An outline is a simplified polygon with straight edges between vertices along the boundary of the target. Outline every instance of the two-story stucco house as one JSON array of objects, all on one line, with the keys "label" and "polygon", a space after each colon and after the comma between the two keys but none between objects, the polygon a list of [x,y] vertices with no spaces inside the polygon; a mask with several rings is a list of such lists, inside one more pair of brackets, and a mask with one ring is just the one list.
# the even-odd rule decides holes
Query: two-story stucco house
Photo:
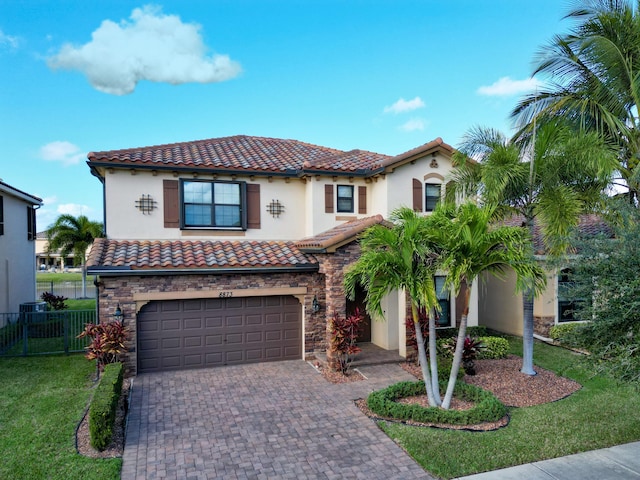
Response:
[{"label": "two-story stucco house", "polygon": [[[327,318],[350,311],[362,298],[347,302],[342,285],[344,268],[359,256],[358,234],[371,225],[382,221],[398,206],[409,206],[428,214],[443,195],[445,178],[450,169],[453,149],[439,138],[398,156],[388,156],[361,150],[343,151],[292,140],[244,136],[235,136],[167,145],[90,153],[88,165],[104,188],[106,238],[95,241],[88,262],[88,273],[99,276],[99,315],[104,321],[120,306],[132,334],[126,363],[129,373],[285,359],[303,359],[306,352],[325,350]],[[405,322],[407,303],[402,292],[395,292],[384,301],[385,321],[371,321],[361,339],[406,355]],[[440,325],[455,325],[461,313],[456,300],[443,295]],[[472,308],[471,325],[477,324],[477,308]],[[477,302],[477,292],[472,291],[472,302]]]},{"label": "two-story stucco house", "polygon": [[0,180],[0,313],[14,313],[19,311],[19,304],[36,301],[36,291],[35,274],[36,270],[35,255],[36,221],[35,210],[43,204],[41,199],[9,185]]}]

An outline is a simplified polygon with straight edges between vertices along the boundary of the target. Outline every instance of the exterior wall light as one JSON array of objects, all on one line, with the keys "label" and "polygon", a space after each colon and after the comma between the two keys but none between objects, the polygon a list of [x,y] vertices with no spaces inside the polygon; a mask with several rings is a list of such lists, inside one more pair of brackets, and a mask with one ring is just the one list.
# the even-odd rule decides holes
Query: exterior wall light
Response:
[{"label": "exterior wall light", "polygon": [[114,321],[121,322],[124,320],[124,315],[119,303],[118,303],[117,307],[113,315],[113,317]]},{"label": "exterior wall light", "polygon": [[321,308],[316,296],[314,296],[312,304],[312,312],[315,313],[319,312]]}]

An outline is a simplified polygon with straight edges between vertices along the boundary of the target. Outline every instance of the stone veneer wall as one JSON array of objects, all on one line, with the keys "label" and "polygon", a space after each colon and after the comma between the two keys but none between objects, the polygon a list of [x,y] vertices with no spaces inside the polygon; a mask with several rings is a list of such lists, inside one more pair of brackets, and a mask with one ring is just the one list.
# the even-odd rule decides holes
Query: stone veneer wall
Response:
[{"label": "stone veneer wall", "polygon": [[107,321],[111,319],[118,304],[124,313],[124,321],[129,330],[128,352],[122,357],[127,375],[135,375],[137,367],[136,340],[136,305],[134,294],[157,292],[176,292],[175,299],[180,299],[180,292],[207,292],[211,290],[256,289],[294,287],[307,287],[307,293],[304,298],[304,303],[306,315],[304,319],[304,336],[306,353],[326,349],[326,324],[324,310],[314,314],[311,309],[314,296],[324,305],[324,296],[325,280],[323,275],[316,273],[285,273],[204,275],[200,274],[180,275],[156,275],[142,276],[100,277],[99,286],[99,321]]},{"label": "stone veneer wall", "polygon": [[555,316],[534,316],[534,333],[541,336],[548,338],[550,329],[555,325]]},{"label": "stone veneer wall", "polygon": [[[325,296],[323,305],[324,309],[320,312],[324,312],[325,324],[325,345],[329,346],[329,320],[336,314],[342,317],[346,315],[346,297],[343,284],[344,278],[344,272],[347,267],[358,259],[361,251],[358,243],[354,241],[338,249],[335,253],[319,254],[315,254],[320,264],[320,268],[319,273],[324,274],[325,282]],[[334,365],[334,359],[332,359],[329,351],[327,351],[327,360],[330,365]]]}]

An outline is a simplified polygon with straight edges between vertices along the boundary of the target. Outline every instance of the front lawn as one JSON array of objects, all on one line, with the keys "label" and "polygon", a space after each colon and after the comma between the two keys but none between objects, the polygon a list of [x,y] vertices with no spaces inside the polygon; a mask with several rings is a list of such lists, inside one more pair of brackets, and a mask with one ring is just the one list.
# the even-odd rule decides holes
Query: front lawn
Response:
[{"label": "front lawn", "polygon": [[[507,427],[491,432],[475,432],[416,427],[399,424],[380,422],[381,428],[405,449],[424,468],[429,472],[443,478],[452,478],[630,442],[640,440],[640,399],[635,386],[622,385],[611,379],[591,376],[581,365],[575,354],[563,349],[536,342],[534,350],[534,364],[579,382],[583,388],[567,398],[556,402],[531,407],[510,409],[511,421]],[[521,355],[521,338],[510,339],[512,352]]]},{"label": "front lawn", "polygon": [[0,466],[0,478],[13,479],[119,479],[122,459],[90,459],[77,454],[75,448],[75,429],[83,414],[91,393],[92,379],[95,375],[95,364],[86,360],[81,354],[68,356],[53,356],[18,358],[0,358]]}]

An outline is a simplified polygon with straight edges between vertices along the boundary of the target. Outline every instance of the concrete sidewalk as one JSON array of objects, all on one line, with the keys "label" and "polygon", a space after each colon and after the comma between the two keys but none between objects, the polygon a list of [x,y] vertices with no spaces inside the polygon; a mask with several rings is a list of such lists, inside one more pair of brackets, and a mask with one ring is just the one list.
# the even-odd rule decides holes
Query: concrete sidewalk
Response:
[{"label": "concrete sidewalk", "polygon": [[574,480],[635,480],[640,479],[640,442],[626,444],[528,464],[462,477],[458,480]]}]

